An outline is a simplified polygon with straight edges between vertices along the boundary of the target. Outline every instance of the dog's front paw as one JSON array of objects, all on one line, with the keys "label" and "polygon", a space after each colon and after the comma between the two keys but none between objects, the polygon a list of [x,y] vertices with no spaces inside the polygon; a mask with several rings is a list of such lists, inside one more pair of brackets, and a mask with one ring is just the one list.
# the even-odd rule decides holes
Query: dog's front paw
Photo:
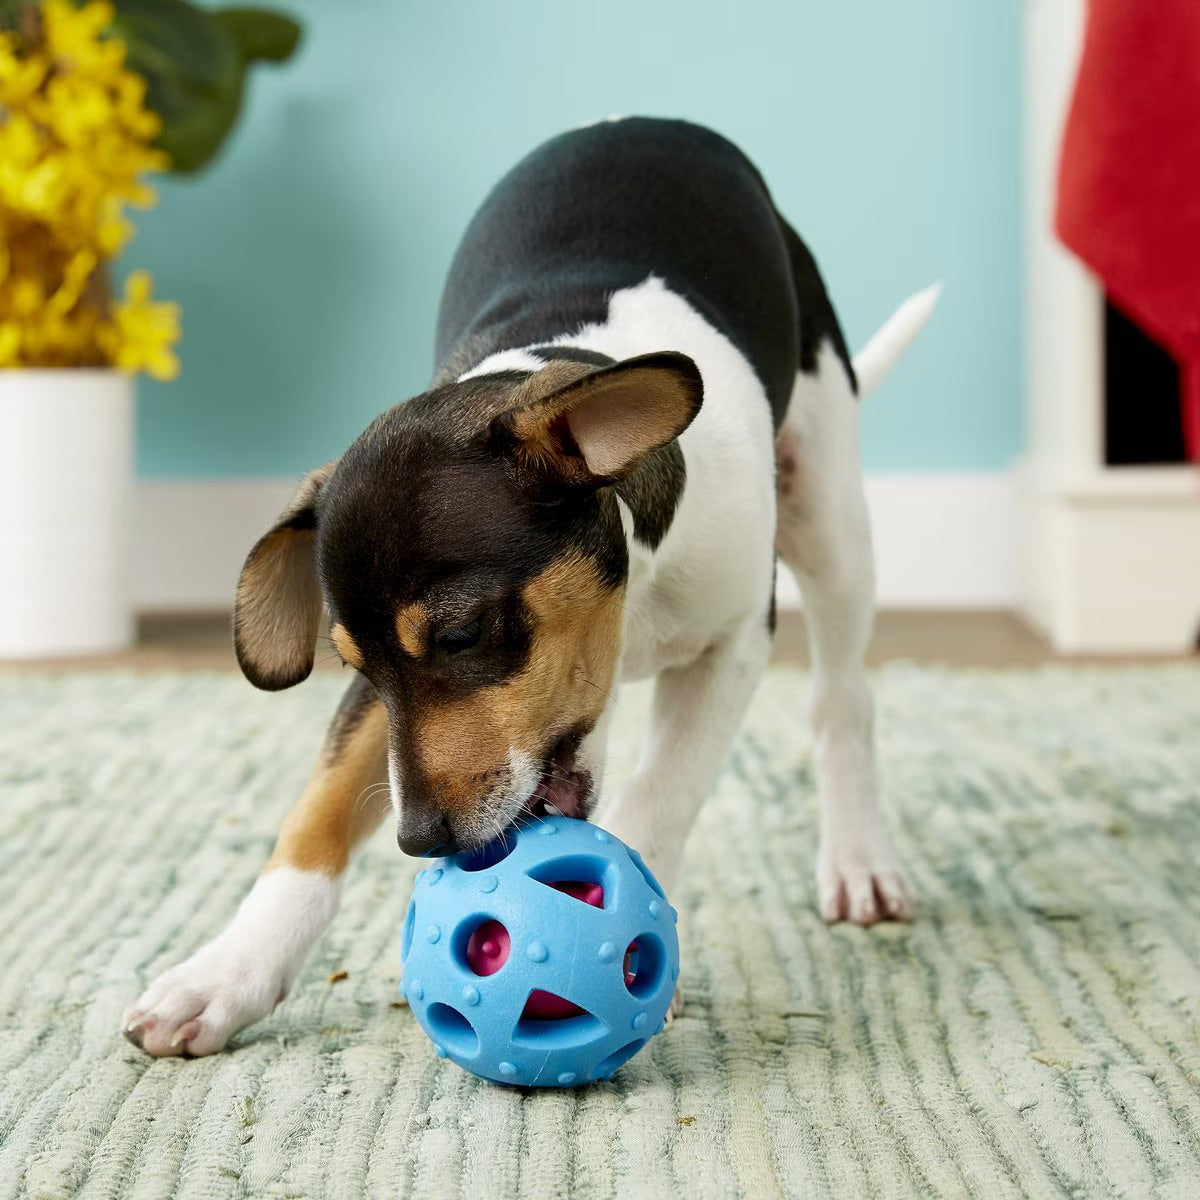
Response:
[{"label": "dog's front paw", "polygon": [[190,958],[158,977],[123,1018],[123,1033],[132,1042],[153,1056],[189,1055],[201,1056],[220,1051],[235,1032],[271,1013],[287,991],[284,981],[262,961],[252,961],[231,952],[219,939],[207,945]]},{"label": "dog's front paw", "polygon": [[915,906],[906,876],[889,844],[882,837],[865,844],[854,839],[823,845],[818,857],[817,880],[819,910],[823,919],[830,922],[847,920],[866,927],[880,920],[907,920],[912,917]]}]

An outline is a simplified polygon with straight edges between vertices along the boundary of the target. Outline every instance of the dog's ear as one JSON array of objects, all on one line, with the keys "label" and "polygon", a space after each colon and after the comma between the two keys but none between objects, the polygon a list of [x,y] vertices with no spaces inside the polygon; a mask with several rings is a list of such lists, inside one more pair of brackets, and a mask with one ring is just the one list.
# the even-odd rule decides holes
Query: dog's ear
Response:
[{"label": "dog's ear", "polygon": [[234,642],[238,662],[247,679],[258,688],[274,691],[289,687],[308,677],[313,665],[322,603],[315,567],[316,506],[323,487],[336,463],[330,463],[307,474],[276,523],[252,548],[242,568],[237,587],[234,614]]},{"label": "dog's ear", "polygon": [[[702,404],[702,380],[694,361],[680,353],[660,352],[633,358],[584,375],[520,404],[498,419],[493,429],[510,447],[521,473],[540,483],[551,482],[596,486],[615,482],[632,472],[648,454],[672,441],[688,427]],[[542,371],[531,382],[531,387],[545,386]]]}]

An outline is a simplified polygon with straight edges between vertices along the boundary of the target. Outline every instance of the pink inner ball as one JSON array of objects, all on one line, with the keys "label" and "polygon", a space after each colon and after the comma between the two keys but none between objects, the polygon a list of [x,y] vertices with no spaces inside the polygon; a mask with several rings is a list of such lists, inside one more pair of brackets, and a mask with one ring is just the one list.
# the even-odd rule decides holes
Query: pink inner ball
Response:
[{"label": "pink inner ball", "polygon": [[[471,933],[466,949],[466,958],[472,970],[479,976],[489,976],[499,971],[507,960],[511,949],[511,940],[507,929],[499,921],[491,920],[481,925]],[[526,1019],[543,1020],[564,1019],[582,1014],[584,1010],[562,997],[540,990],[534,990],[530,995],[522,1015]],[[603,888],[598,884],[575,881],[562,881],[551,884],[555,889],[597,908],[603,907],[604,895]],[[627,949],[624,963],[625,979],[627,986],[633,981],[634,973],[631,969],[631,960],[636,944],[632,944]]]},{"label": "pink inner ball", "polygon": [[492,920],[484,923],[474,930],[470,936],[466,949],[466,956],[471,969],[479,976],[490,976],[500,969],[507,960],[510,949],[510,938],[507,929],[498,921]]},{"label": "pink inner ball", "polygon": [[576,899],[581,900],[593,907],[603,908],[604,894],[602,886],[598,884],[573,881],[563,881],[551,884],[554,889],[569,895]]}]

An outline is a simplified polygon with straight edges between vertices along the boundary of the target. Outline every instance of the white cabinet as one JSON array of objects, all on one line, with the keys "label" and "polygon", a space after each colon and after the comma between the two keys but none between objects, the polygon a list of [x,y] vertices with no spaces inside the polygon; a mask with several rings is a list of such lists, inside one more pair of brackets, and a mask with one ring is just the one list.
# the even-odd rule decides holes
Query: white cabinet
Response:
[{"label": "white cabinet", "polygon": [[1104,461],[1104,296],[1093,276],[1055,239],[1052,222],[1055,178],[1060,138],[1080,50],[1084,8],[1082,0],[1027,0],[1025,94],[1028,450],[1020,469],[1021,552],[1020,601],[1024,614],[1063,652],[1128,653],[1187,652],[1196,648],[1200,625],[1200,469],[1188,466],[1106,467]]}]

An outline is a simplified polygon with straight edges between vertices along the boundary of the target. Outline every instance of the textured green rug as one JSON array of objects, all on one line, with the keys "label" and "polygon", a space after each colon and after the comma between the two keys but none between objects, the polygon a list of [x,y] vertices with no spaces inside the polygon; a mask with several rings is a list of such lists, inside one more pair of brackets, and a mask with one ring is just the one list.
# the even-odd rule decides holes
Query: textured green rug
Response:
[{"label": "textured green rug", "polygon": [[[923,905],[912,927],[826,928],[815,916],[811,876],[815,827],[802,675],[773,672],[691,841],[681,902],[692,911],[685,954],[686,1014],[610,1083],[579,1092],[528,1094],[478,1083],[435,1057],[406,1010],[394,1008],[398,942],[411,866],[382,833],[351,871],[342,912],[283,1008],[211,1059],[152,1061],[118,1036],[119,1015],[143,983],[221,927],[268,853],[279,818],[301,786],[343,681],[325,676],[282,696],[263,696],[235,677],[209,674],[0,674],[0,1197],[535,1197],[1108,1196],[1200,1197],[1200,671],[1182,668],[991,673],[892,668],[877,676],[881,754],[900,847]],[[644,695],[635,693],[616,735],[614,774],[628,771]]]}]

